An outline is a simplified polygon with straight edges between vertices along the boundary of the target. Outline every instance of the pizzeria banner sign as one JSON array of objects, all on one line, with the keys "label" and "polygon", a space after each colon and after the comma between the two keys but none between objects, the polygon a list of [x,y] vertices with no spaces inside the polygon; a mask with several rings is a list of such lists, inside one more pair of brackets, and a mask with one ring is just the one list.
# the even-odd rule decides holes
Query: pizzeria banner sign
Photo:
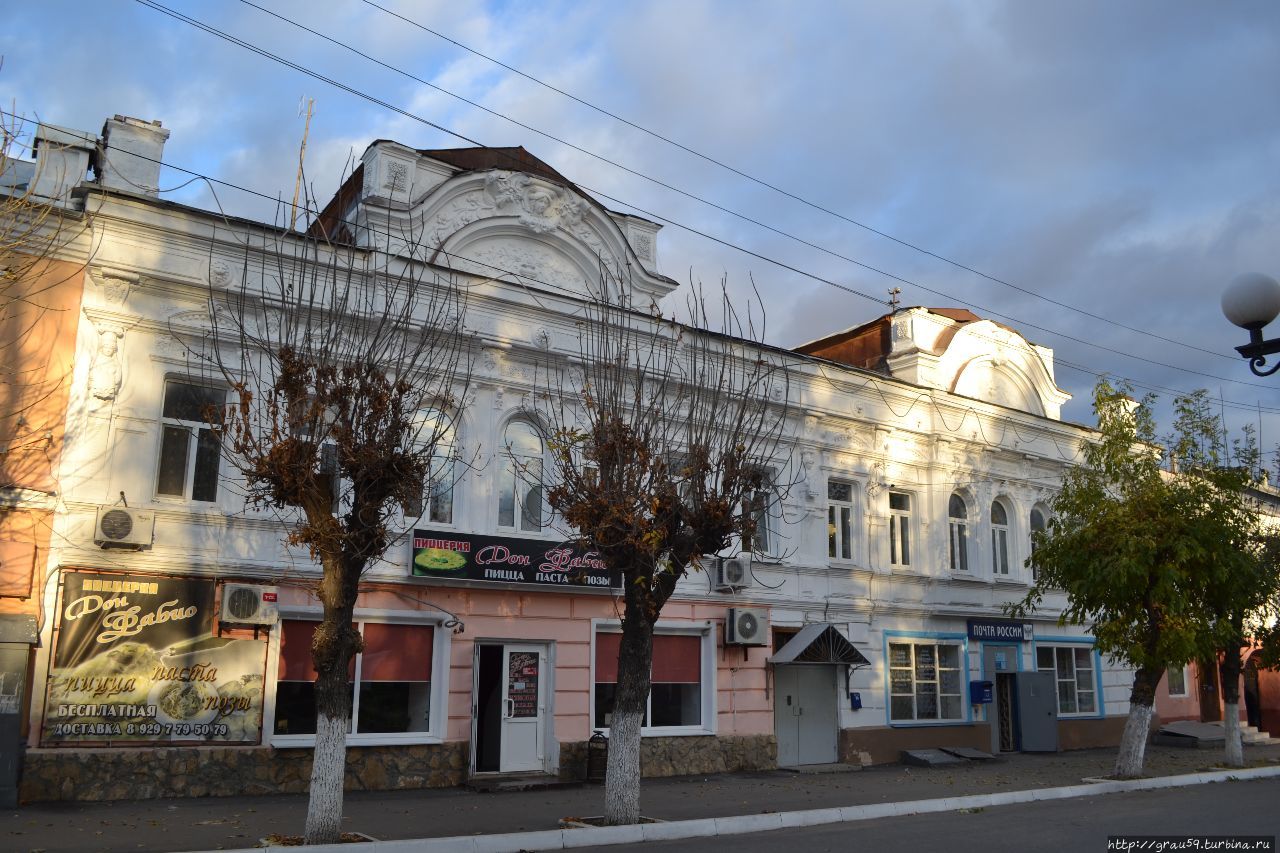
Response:
[{"label": "pizzeria banner sign", "polygon": [[412,576],[498,583],[519,583],[545,587],[566,586],[597,588],[616,588],[621,586],[620,574],[610,571],[596,552],[582,549],[571,543],[504,537],[481,536],[418,530],[414,534]]},{"label": "pizzeria banner sign", "polygon": [[58,616],[59,631],[49,674],[42,743],[48,746],[94,742],[258,742],[261,730],[265,647],[263,640],[216,636],[214,623],[215,581],[200,579],[66,572]]}]

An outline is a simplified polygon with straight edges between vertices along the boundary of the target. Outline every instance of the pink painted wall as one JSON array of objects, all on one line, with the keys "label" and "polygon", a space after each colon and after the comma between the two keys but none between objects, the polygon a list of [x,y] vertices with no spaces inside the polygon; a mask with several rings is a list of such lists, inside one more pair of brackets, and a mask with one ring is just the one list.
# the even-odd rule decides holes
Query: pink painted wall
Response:
[{"label": "pink painted wall", "polygon": [[[471,700],[474,645],[477,640],[537,641],[552,643],[555,663],[554,737],[561,742],[583,741],[590,737],[591,655],[592,619],[613,620],[620,618],[619,606],[610,597],[549,592],[525,592],[473,589],[407,587],[398,585],[377,588],[361,594],[357,607],[374,609],[434,611],[421,602],[430,602],[462,619],[466,630],[452,636],[448,688],[446,739],[469,740],[471,735]],[[724,605],[680,601],[667,604],[661,622],[714,622],[718,735],[772,734],[772,705],[766,688],[766,664],[769,648],[723,647]]]}]

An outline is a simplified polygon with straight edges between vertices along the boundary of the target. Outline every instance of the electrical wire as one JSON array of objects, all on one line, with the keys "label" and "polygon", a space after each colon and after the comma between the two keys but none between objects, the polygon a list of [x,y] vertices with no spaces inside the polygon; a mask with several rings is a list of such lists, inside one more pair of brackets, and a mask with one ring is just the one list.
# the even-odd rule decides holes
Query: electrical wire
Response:
[{"label": "electrical wire", "polygon": [[[1120,328],[1203,353],[1234,361],[1234,356],[1206,349],[1123,323],[1052,298],[994,275],[989,274],[949,257],[883,231],[728,164],[722,160],[699,151],[568,92],[370,0],[362,0],[366,5],[452,44],[469,53],[496,65],[607,117],[713,165],[819,212],[835,218],[914,251],[985,279],[1082,315]],[[437,90],[470,103],[485,111],[518,124],[515,120],[425,81],[419,81]],[[572,148],[607,162],[611,161],[564,141]],[[664,186],[661,182],[623,166],[618,167]],[[691,198],[703,200],[681,190],[667,187]],[[813,246],[822,251],[844,257],[819,246]],[[780,234],[784,233],[761,223],[756,223]],[[533,128],[533,132],[556,139]],[[712,202],[704,202],[724,211]],[[391,68],[375,59],[378,64]],[[726,210],[736,216],[742,215]]]},{"label": "electrical wire", "polygon": [[[325,83],[480,148],[506,154],[472,138],[310,69],[151,0],[135,0],[140,4]],[[1242,381],[1190,368],[1179,367],[1063,333],[986,308],[862,262],[850,259],[851,263],[897,282],[914,287],[1013,323],[1127,358],[1222,382],[1231,382],[1250,387],[1271,388],[1262,384]],[[779,267],[858,296],[883,304],[884,300],[795,267],[638,206],[619,198],[579,183],[580,188],[678,228]]]}]

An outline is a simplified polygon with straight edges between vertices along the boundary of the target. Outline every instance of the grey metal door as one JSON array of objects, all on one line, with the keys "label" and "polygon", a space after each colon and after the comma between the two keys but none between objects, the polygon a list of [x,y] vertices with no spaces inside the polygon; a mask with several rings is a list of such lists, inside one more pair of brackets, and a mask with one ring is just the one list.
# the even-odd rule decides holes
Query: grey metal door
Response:
[{"label": "grey metal door", "polygon": [[1018,718],[1021,750],[1031,752],[1058,752],[1057,702],[1056,677],[1053,672],[1016,672],[1017,686]]},{"label": "grey metal door", "polygon": [[835,689],[836,666],[817,664],[802,665],[780,665],[775,668],[775,730],[778,746],[778,765],[785,766],[834,763],[838,756],[838,731]]}]

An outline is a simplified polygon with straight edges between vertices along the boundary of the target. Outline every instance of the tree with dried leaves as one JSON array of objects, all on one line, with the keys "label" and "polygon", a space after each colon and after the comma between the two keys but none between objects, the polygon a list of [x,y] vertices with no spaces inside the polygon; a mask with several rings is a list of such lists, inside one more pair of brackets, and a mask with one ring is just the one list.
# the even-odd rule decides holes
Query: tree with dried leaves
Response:
[{"label": "tree with dried leaves", "polygon": [[[547,500],[583,547],[594,550],[622,580],[622,613],[617,686],[612,706],[605,790],[605,820],[612,825],[640,822],[640,745],[650,687],[655,624],[681,579],[740,542],[749,550],[763,538],[768,510],[782,498],[792,468],[782,440],[789,399],[785,359],[759,344],[764,330],[738,314],[722,290],[715,318],[700,292],[690,299],[688,325],[631,310],[627,280],[606,275],[579,323],[579,359],[548,367],[548,389],[536,413],[549,432],[554,484]],[[706,331],[717,320],[717,332]]]},{"label": "tree with dried leaves", "polygon": [[[315,671],[316,732],[305,838],[307,844],[338,841],[341,820],[346,748],[352,705],[348,666],[364,644],[352,621],[362,574],[407,532],[440,478],[453,476],[454,467],[439,463],[470,379],[473,340],[464,328],[465,300],[451,278],[414,257],[418,241],[402,234],[396,255],[329,241],[315,225],[302,235],[285,229],[235,234],[244,247],[236,288],[212,283],[208,294],[213,335],[198,350],[232,390],[232,401],[218,418],[223,454],[243,476],[249,502],[278,511],[287,521],[289,544],[306,547],[322,572],[314,590],[324,610],[310,649]],[[235,280],[219,263],[211,258],[211,282]]]}]

